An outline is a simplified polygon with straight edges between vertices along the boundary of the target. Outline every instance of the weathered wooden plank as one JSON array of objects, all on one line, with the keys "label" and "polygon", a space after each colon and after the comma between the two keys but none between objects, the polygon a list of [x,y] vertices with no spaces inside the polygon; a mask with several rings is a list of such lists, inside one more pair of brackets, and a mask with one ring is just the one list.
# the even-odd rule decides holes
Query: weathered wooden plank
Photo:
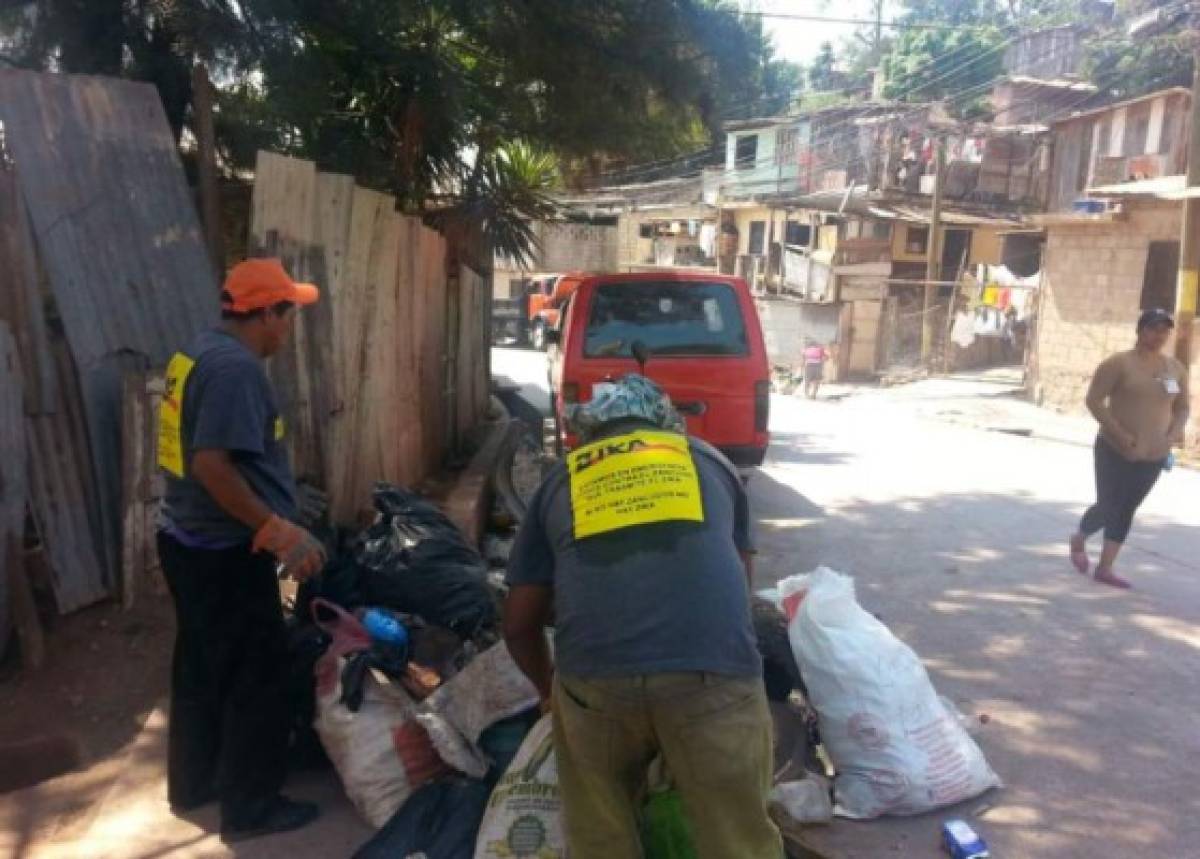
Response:
[{"label": "weathered wooden plank", "polygon": [[[312,165],[261,152],[252,207],[252,243],[257,252],[284,257],[307,243],[308,254],[296,256],[295,277],[308,277],[324,291],[322,303],[304,313],[291,357],[282,356],[273,369],[282,401],[301,404],[314,421],[310,429],[301,423],[293,427],[293,452],[301,474],[305,463],[321,462],[335,522],[350,523],[369,502],[370,485],[379,479],[414,485],[440,466],[450,440],[477,420],[486,406],[486,324],[482,318],[484,281],[471,271],[452,297],[447,291],[446,240],[416,219],[396,214],[394,198],[355,186],[349,177],[313,174],[311,206],[295,178]],[[447,313],[452,299],[455,313]]]}]

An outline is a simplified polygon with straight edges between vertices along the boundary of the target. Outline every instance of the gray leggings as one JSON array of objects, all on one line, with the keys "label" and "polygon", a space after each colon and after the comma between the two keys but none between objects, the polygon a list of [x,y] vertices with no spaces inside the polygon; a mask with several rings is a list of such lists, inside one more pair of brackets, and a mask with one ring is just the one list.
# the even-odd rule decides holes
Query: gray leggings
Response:
[{"label": "gray leggings", "polygon": [[1080,532],[1089,536],[1103,528],[1105,540],[1124,543],[1129,533],[1134,515],[1157,481],[1162,471],[1162,461],[1129,461],[1101,437],[1097,437],[1094,448],[1095,473],[1097,500],[1085,513],[1080,524]]}]

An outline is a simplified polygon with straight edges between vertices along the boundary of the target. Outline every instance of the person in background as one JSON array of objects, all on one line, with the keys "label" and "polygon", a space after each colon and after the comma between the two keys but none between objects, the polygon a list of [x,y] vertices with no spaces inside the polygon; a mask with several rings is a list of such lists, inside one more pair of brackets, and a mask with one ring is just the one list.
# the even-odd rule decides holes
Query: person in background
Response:
[{"label": "person in background", "polygon": [[175,813],[185,813],[215,800],[220,802],[222,837],[228,842],[302,827],[317,817],[317,806],[282,797],[288,739],[286,704],[286,639],[276,568],[300,581],[320,571],[326,558],[322,545],[295,521],[298,516],[296,490],[285,447],[285,430],[263,362],[281,348],[291,332],[298,307],[318,300],[316,287],[293,282],[278,260],[258,259],[241,262],[230,271],[221,296],[222,326],[201,333],[185,352],[175,354],[169,365],[159,430],[159,464],[167,474],[167,489],[157,542],[163,570],[175,607],[178,628],[173,658],[168,749],[168,798]]},{"label": "person in background", "polygon": [[1189,408],[1186,368],[1177,359],[1162,353],[1175,323],[1169,313],[1159,308],[1142,312],[1137,324],[1136,348],[1110,356],[1096,370],[1087,394],[1087,406],[1101,426],[1094,448],[1095,473],[1097,500],[1083,515],[1078,531],[1070,539],[1070,557],[1077,571],[1087,576],[1091,564],[1085,547],[1087,538],[1103,528],[1104,543],[1094,576],[1097,581],[1119,588],[1130,588],[1130,582],[1114,573],[1114,564],[1130,530],[1135,513],[1161,475],[1173,447],[1182,444]]},{"label": "person in background", "polygon": [[[503,633],[513,656],[551,711],[568,846],[572,859],[640,859],[639,818],[649,764],[661,755],[684,802],[700,859],[782,859],[782,840],[766,811],[773,766],[771,724],[750,609],[751,544],[748,501],[738,473],[716,449],[684,435],[684,422],[657,384],[632,373],[566,415],[583,445],[552,471],[533,497],[511,553]],[[655,475],[670,474],[667,494],[655,491]],[[544,633],[554,617],[554,662]],[[632,483],[619,476],[642,471],[649,484]],[[657,506],[663,494],[685,504],[668,509]],[[614,481],[589,477],[591,469],[608,469]]]},{"label": "person in background", "polygon": [[806,396],[810,399],[816,399],[818,395],[820,386],[824,378],[825,363],[830,357],[829,353],[825,346],[809,339],[803,353],[804,363],[804,388]]}]

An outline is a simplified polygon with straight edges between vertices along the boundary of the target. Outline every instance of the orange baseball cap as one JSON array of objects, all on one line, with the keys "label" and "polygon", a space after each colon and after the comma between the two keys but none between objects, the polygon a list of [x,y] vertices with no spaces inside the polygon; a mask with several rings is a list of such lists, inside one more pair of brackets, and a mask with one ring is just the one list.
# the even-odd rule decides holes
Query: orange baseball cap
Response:
[{"label": "orange baseball cap", "polygon": [[314,284],[293,282],[278,258],[256,258],[245,260],[237,264],[230,270],[223,286],[221,308],[238,313],[246,313],[270,307],[278,303],[287,301],[299,305],[311,305],[319,299],[319,291]]}]

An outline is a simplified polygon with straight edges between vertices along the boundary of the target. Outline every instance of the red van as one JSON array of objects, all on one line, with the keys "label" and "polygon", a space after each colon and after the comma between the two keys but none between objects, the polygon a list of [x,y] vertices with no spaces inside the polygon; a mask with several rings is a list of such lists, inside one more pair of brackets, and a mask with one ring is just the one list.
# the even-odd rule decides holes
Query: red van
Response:
[{"label": "red van", "polygon": [[594,385],[639,370],[632,346],[640,342],[649,356],[644,373],[662,386],[687,421],[689,432],[721,449],[736,465],[761,465],[768,445],[770,373],[760,322],[746,282],[736,277],[668,271],[664,272],[592,276],[582,281],[568,305],[559,330],[551,332],[550,380],[552,397],[564,446],[570,448],[577,441],[566,433],[562,416],[565,405],[591,400]]}]

